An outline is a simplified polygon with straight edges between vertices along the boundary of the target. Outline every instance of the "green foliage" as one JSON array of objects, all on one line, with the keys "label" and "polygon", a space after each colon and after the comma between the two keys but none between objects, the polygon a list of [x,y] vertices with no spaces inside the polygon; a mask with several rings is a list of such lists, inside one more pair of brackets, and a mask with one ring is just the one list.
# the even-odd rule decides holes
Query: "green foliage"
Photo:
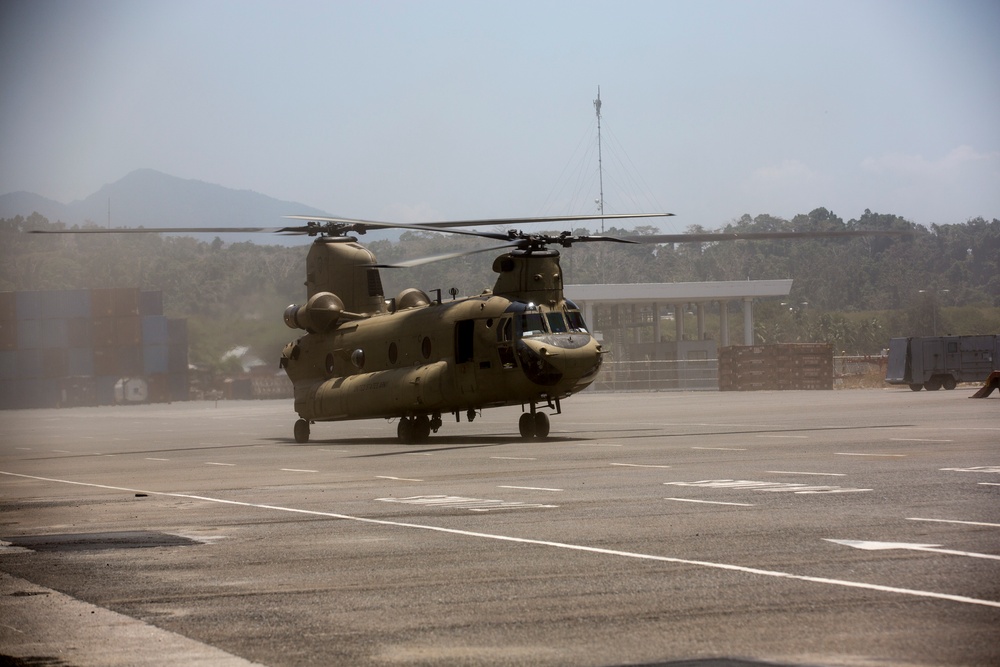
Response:
[{"label": "green foliage", "polygon": [[[877,353],[892,336],[909,335],[993,333],[1000,331],[1000,220],[974,219],[962,224],[919,226],[897,216],[866,211],[859,219],[846,222],[825,208],[786,220],[767,215],[741,217],[722,231],[899,230],[911,232],[908,238],[872,237],[662,245],[581,243],[561,252],[566,284],[668,282],[793,278],[793,291],[787,304],[769,301],[757,303],[758,336],[761,342],[830,342],[847,353]],[[285,327],[281,316],[285,305],[304,302],[304,271],[307,243],[297,247],[269,246],[157,234],[31,235],[26,230],[64,228],[36,214],[0,221],[0,290],[130,287],[163,291],[166,315],[189,318],[192,361],[210,366],[230,347],[248,345],[264,360],[277,359],[283,344],[298,335]],[[410,269],[381,271],[388,298],[413,285],[428,292],[441,288],[445,299],[451,286],[467,296],[491,287],[496,277],[490,268],[498,252],[489,251]],[[490,240],[409,230],[397,242],[377,241],[367,244],[382,263],[492,247]],[[657,233],[653,227],[607,230],[607,236]],[[576,234],[593,234],[580,228]]]}]

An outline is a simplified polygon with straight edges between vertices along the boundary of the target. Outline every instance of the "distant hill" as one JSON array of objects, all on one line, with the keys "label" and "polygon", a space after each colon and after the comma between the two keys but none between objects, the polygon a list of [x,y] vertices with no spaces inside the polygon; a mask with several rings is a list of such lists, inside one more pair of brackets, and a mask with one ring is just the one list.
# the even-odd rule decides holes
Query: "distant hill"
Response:
[{"label": "distant hill", "polygon": [[[279,200],[251,191],[233,189],[196,180],[182,179],[149,169],[141,169],[132,172],[116,182],[106,186],[84,199],[64,205],[34,193],[20,192],[0,195],[0,218],[26,217],[36,212],[55,222],[62,222],[69,226],[89,224],[107,226],[110,212],[111,226],[118,227],[226,227],[250,226],[273,227],[285,225],[282,216],[291,214],[326,215],[332,214],[299,203]],[[289,245],[291,238],[273,235],[233,235],[226,237],[226,241],[252,240],[258,243]]]}]

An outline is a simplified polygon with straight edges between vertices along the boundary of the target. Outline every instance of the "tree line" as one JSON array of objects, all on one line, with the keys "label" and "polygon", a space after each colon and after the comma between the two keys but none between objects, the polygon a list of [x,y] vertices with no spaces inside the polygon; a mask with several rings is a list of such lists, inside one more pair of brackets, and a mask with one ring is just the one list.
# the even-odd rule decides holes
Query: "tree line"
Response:
[{"label": "tree line", "polygon": [[[793,278],[792,294],[786,302],[761,302],[756,310],[759,342],[829,342],[848,353],[877,353],[893,335],[1000,333],[1000,220],[973,219],[961,224],[920,226],[898,216],[867,211],[859,218],[845,221],[823,207],[788,220],[768,215],[744,216],[718,231],[747,232],[837,230],[892,230],[909,232],[907,236],[640,245],[605,243],[578,244],[561,251],[565,284],[668,282]],[[193,360],[208,363],[232,345],[252,345],[263,358],[277,357],[281,345],[296,336],[281,323],[284,306],[304,301],[304,271],[308,240],[299,246],[260,245],[248,242],[201,241],[185,236],[128,234],[32,235],[31,230],[62,229],[66,226],[37,215],[0,220],[0,291],[117,287],[162,290],[167,315],[189,318]],[[475,294],[493,285],[492,253],[486,252],[409,269],[382,270],[386,296],[390,297],[407,287]],[[365,243],[382,263],[486,247],[492,242],[470,237],[405,230],[397,241],[381,240]],[[611,228],[605,234],[638,236],[658,233],[655,227],[641,226],[629,229]],[[694,225],[689,232],[710,231]]]}]

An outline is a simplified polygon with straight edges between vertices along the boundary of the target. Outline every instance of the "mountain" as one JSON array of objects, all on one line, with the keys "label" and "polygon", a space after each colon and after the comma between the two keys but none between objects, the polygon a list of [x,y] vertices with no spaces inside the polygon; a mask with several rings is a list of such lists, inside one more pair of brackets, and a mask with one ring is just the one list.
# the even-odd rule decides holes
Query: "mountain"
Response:
[{"label": "mountain", "polygon": [[[105,186],[87,198],[65,205],[33,193],[17,192],[0,196],[0,218],[26,217],[36,211],[53,222],[61,221],[69,226],[89,224],[107,226],[109,219],[113,227],[278,227],[288,223],[281,216],[292,214],[313,215],[330,215],[320,210],[299,203],[279,200],[251,191],[233,189],[200,181],[183,179],[149,169],[141,169],[132,172],[117,182]],[[231,242],[249,240],[259,243],[288,244],[293,237],[232,234],[223,239]]]}]

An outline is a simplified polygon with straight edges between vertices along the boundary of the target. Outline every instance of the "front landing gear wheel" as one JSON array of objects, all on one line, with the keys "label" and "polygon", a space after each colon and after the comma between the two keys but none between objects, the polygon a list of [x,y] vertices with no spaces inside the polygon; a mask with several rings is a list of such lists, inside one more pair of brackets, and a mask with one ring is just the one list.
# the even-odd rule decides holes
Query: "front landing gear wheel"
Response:
[{"label": "front landing gear wheel", "polygon": [[534,416],[534,438],[543,439],[548,437],[550,430],[550,422],[547,414],[538,411]]},{"label": "front landing gear wheel", "polygon": [[304,419],[300,419],[295,422],[293,430],[295,441],[300,444],[308,442],[310,435],[310,423]]},{"label": "front landing gear wheel", "polygon": [[522,438],[527,439],[535,438],[536,426],[534,415],[530,413],[523,413],[519,420],[519,431]]}]

